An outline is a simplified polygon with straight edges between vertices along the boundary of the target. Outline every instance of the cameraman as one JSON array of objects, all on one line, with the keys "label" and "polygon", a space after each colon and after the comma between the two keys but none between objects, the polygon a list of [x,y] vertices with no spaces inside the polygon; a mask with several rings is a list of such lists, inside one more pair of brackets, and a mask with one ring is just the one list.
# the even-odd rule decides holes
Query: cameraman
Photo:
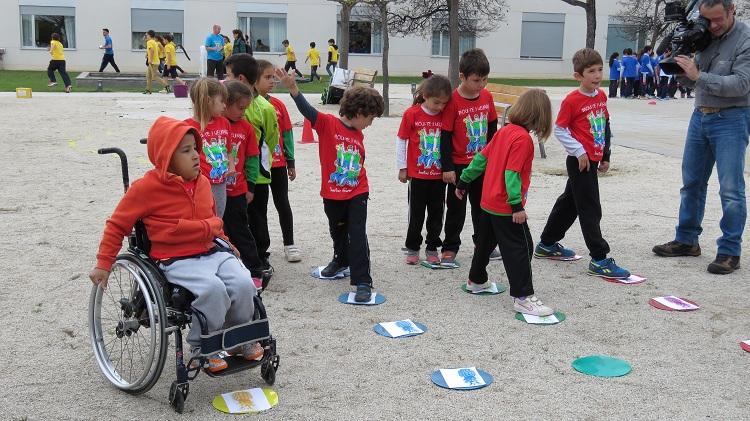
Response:
[{"label": "cameraman", "polygon": [[681,199],[678,224],[674,241],[653,247],[653,253],[663,257],[686,256],[699,256],[701,251],[698,241],[702,228],[708,181],[715,162],[717,169],[723,215],[719,224],[723,234],[717,241],[718,249],[716,258],[707,268],[711,274],[729,274],[740,267],[741,241],[747,215],[744,176],[745,157],[750,127],[750,26],[735,19],[735,6],[732,0],[699,0],[699,14],[710,22],[711,42],[705,50],[698,52],[694,60],[686,56],[676,56],[676,62],[685,72],[679,81],[686,87],[695,87],[695,109],[690,121],[684,151],[682,166],[683,186],[680,191]]}]

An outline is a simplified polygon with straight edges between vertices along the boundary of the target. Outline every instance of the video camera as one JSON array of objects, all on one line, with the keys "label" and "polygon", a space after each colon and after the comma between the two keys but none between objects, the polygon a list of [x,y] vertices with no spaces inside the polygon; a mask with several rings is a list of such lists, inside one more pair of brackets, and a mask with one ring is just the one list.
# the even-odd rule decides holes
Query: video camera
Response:
[{"label": "video camera", "polygon": [[665,4],[665,22],[677,22],[675,29],[657,46],[656,54],[660,55],[669,50],[673,51],[671,57],[661,61],[659,66],[665,74],[681,74],[683,71],[673,58],[679,55],[684,55],[688,56],[696,52],[701,51],[707,47],[711,41],[711,35],[709,31],[710,21],[700,15],[698,0],[692,0],[686,9],[683,1],[677,0]]}]

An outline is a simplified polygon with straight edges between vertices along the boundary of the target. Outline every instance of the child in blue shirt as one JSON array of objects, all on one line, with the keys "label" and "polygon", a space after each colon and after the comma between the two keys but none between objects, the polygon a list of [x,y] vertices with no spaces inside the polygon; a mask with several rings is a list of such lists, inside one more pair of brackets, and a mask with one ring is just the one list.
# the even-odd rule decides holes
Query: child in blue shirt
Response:
[{"label": "child in blue shirt", "polygon": [[613,52],[609,59],[609,66],[610,70],[609,79],[609,98],[616,98],[617,96],[618,85],[622,75],[622,66],[620,61],[618,52]]},{"label": "child in blue shirt", "polygon": [[654,72],[650,55],[652,50],[652,46],[646,45],[642,51],[640,60],[641,86],[641,96],[648,98],[653,98],[652,94],[654,81]]},{"label": "child in blue shirt", "polygon": [[631,48],[626,48],[623,52],[623,56],[621,64],[622,66],[622,71],[623,85],[621,91],[621,95],[626,98],[631,98],[634,94],[638,96],[638,86],[637,82],[638,76],[638,60],[633,56],[633,52]]}]

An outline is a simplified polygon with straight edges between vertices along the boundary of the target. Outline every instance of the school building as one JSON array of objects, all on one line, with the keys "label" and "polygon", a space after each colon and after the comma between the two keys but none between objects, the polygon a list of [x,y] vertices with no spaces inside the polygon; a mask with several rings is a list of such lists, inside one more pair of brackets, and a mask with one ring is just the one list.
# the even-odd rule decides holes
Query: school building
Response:
[{"label": "school building", "polygon": [[[158,33],[173,33],[177,42],[184,45],[191,61],[182,54],[178,55],[179,64],[189,72],[198,72],[201,46],[214,23],[222,26],[222,33],[232,38],[231,30],[238,28],[250,36],[255,55],[283,65],[281,41],[288,38],[298,55],[298,66],[304,74],[310,69],[303,62],[309,42],[315,41],[324,58],[329,37],[338,39],[342,29],[340,25],[340,8],[337,3],[324,0],[263,0],[259,2],[219,0],[1,0],[0,5],[0,66],[5,69],[46,69],[50,57],[46,49],[53,31],[61,34],[69,71],[97,71],[103,51],[98,48],[103,42],[100,29],[107,27],[113,40],[116,61],[122,71],[145,71],[143,34],[151,28]],[[478,38],[470,36],[460,37],[460,51],[475,47],[483,48],[489,57],[493,76],[514,77],[569,77],[572,72],[570,59],[576,50],[585,46],[586,21],[584,8],[569,5],[559,0],[508,0],[509,13],[494,32]],[[436,30],[426,36],[390,37],[390,71],[392,75],[416,75],[428,69],[442,73],[448,72],[448,33]],[[379,26],[355,7],[348,30],[350,37],[350,68],[381,69],[382,33]],[[643,45],[644,36],[631,39],[617,19],[617,0],[598,0],[597,5],[597,28],[596,47],[606,60],[610,52]]]}]

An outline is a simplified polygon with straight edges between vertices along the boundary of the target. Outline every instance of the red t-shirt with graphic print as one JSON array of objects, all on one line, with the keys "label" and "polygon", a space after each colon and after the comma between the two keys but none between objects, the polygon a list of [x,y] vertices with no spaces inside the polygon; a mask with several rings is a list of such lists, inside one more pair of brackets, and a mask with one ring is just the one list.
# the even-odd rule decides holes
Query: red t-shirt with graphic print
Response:
[{"label": "red t-shirt with graphic print", "polygon": [[292,126],[289,114],[285,105],[280,99],[270,96],[266,99],[275,107],[280,136],[279,141],[272,155],[273,160],[272,164],[272,168],[285,167],[287,164],[284,152],[284,132],[292,129]]},{"label": "red t-shirt with graphic print", "polygon": [[452,132],[452,161],[456,164],[466,165],[470,163],[474,155],[483,149],[487,143],[488,122],[497,121],[497,115],[491,93],[484,88],[477,98],[471,99],[463,98],[456,88],[453,93],[450,101],[443,111],[443,121],[442,130]]},{"label": "red t-shirt with graphic print", "polygon": [[440,156],[440,139],[442,123],[442,114],[431,115],[424,111],[421,104],[416,104],[405,111],[398,133],[399,139],[408,139],[407,156],[407,174],[409,178],[428,179],[442,179],[442,174]]},{"label": "red t-shirt with graphic print", "polygon": [[246,120],[243,118],[235,122],[230,122],[230,132],[228,146],[228,152],[234,158],[236,174],[233,181],[231,178],[227,180],[227,196],[234,197],[242,195],[248,192],[248,185],[244,173],[245,160],[248,157],[258,156],[260,153],[254,127]]},{"label": "red t-shirt with graphic print", "polygon": [[207,177],[212,184],[219,184],[225,181],[229,163],[227,149],[227,142],[229,137],[230,125],[229,121],[223,117],[214,117],[209,122],[205,129],[201,131],[199,122],[192,118],[184,120],[185,122],[198,130],[202,139],[202,147],[199,152],[200,158],[200,169],[202,174]]},{"label": "red t-shirt with graphic print", "polygon": [[605,144],[606,122],[609,117],[607,106],[607,95],[599,88],[597,95],[593,97],[588,96],[577,89],[568,94],[561,104],[555,125],[569,130],[573,138],[582,144],[590,161],[600,161],[603,157]]},{"label": "red t-shirt with graphic print", "polygon": [[341,200],[346,200],[369,191],[368,182],[364,165],[365,158],[364,139],[362,132],[344,125],[339,118],[333,115],[318,112],[313,129],[317,132],[319,139],[319,156],[321,168],[321,195],[324,199]]},{"label": "red t-shirt with graphic print", "polygon": [[487,160],[480,205],[482,209],[495,213],[509,215],[513,213],[508,200],[508,195],[505,182],[505,170],[511,170],[521,175],[521,205],[525,205],[531,177],[532,162],[534,155],[534,144],[529,132],[523,127],[513,124],[509,124],[497,132],[490,143],[481,153]]}]

